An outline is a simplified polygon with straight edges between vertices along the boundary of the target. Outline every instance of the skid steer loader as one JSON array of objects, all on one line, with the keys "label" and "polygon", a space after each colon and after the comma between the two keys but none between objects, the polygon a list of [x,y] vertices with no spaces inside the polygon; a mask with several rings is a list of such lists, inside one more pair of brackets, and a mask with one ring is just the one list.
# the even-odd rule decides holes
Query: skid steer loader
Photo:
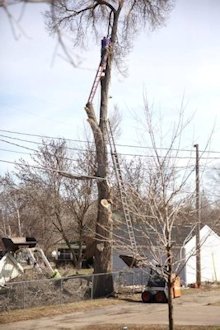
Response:
[{"label": "skid steer loader", "polygon": [[[149,277],[148,282],[141,295],[142,301],[145,303],[167,303],[168,301],[168,288],[167,281],[164,275],[163,275],[159,273],[161,272],[156,269],[151,268]],[[174,274],[172,276],[174,283],[172,290],[172,298],[176,298],[181,296],[180,283],[180,278]]]},{"label": "skid steer loader", "polygon": [[[148,281],[141,295],[142,301],[145,303],[167,303],[168,299],[167,273],[165,268],[160,266],[156,264],[150,268]],[[147,261],[143,258],[135,258],[132,256],[124,255],[120,255],[120,257],[125,263],[128,267],[133,268],[143,268],[147,267]],[[172,278],[174,280],[174,284],[172,290],[172,294],[173,298],[181,297],[180,282],[180,277],[173,273]]]}]

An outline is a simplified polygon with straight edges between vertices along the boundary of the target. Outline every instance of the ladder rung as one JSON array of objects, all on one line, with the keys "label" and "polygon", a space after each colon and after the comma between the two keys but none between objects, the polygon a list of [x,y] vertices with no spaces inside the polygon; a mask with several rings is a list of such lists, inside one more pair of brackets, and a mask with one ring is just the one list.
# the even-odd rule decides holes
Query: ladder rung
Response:
[{"label": "ladder rung", "polygon": [[86,103],[91,103],[93,99],[99,83],[100,81],[100,79],[104,70],[106,66],[106,63],[108,54],[106,53],[105,57],[101,61],[99,65],[98,69],[96,73],[95,80],[94,78],[93,84],[89,95],[88,102]]},{"label": "ladder rung", "polygon": [[119,160],[117,153],[115,144],[114,139],[109,121],[108,123],[107,130],[107,134],[113,163],[116,175],[117,180],[123,208],[124,215],[127,227],[129,237],[130,241],[133,251],[134,254],[138,254],[135,237],[133,227],[132,220],[129,209],[129,206],[124,184],[121,170]]}]

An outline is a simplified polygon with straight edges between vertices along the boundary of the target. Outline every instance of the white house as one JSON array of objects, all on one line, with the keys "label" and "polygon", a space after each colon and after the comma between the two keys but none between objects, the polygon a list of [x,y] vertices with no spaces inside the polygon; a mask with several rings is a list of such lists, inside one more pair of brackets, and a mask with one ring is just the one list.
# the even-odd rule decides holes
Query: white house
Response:
[{"label": "white house", "polygon": [[[205,225],[200,231],[200,239],[201,271],[201,282],[211,282],[220,281],[220,238],[209,226]],[[187,285],[189,284],[196,283],[196,236],[195,236],[184,245],[184,251],[186,263],[183,273],[184,281]]]},{"label": "white house", "polygon": [[[201,282],[213,282],[220,281],[220,236],[212,230],[209,226],[205,225],[200,231],[200,243],[201,265]],[[180,242],[173,249],[173,255],[175,263],[174,267],[174,271],[180,276],[182,284],[188,285],[191,284],[196,283],[196,236],[194,236],[183,246]],[[121,250],[113,249],[112,267],[114,271],[121,271],[133,273],[134,279],[131,280],[137,283],[146,281],[149,274],[149,267],[144,268],[143,271],[141,269],[135,268],[130,269],[120,257],[121,254],[125,255],[129,252]],[[147,244],[142,246],[142,251],[148,260],[153,259],[152,250],[152,246],[148,248]],[[164,252],[164,247],[162,247],[162,252]]]}]

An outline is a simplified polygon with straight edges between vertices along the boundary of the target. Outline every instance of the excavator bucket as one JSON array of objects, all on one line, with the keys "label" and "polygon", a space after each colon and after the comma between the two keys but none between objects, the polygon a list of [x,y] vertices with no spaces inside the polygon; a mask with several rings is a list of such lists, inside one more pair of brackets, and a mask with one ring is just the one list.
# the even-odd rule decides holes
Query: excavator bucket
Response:
[{"label": "excavator bucket", "polygon": [[123,260],[128,267],[133,268],[139,268],[138,264],[139,262],[140,261],[132,256],[122,255],[118,256]]}]

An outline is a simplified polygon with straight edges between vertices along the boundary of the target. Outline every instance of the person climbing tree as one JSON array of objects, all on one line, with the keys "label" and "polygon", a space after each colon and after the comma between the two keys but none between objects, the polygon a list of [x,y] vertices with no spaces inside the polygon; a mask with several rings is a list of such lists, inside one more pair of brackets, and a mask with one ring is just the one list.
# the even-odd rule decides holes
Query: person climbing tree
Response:
[{"label": "person climbing tree", "polygon": [[101,59],[103,60],[107,50],[108,50],[109,47],[111,43],[110,38],[104,37],[103,38],[101,41]]}]

